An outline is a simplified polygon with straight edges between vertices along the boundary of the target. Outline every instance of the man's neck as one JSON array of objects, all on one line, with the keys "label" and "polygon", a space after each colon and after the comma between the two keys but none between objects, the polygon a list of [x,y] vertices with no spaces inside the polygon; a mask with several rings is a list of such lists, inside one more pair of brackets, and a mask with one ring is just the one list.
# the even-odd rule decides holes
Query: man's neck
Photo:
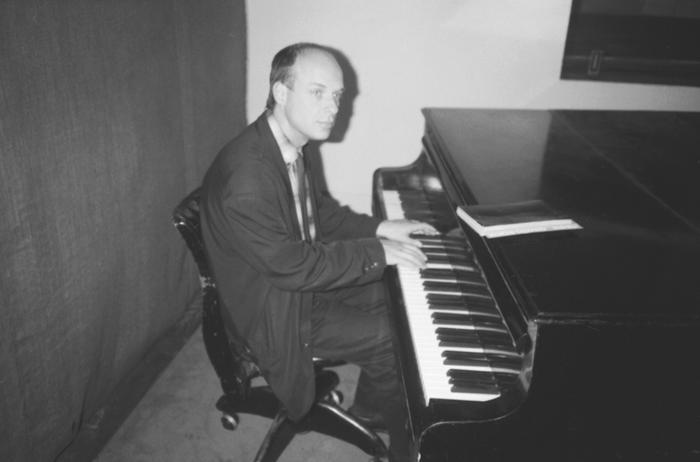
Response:
[{"label": "man's neck", "polygon": [[296,131],[291,125],[279,106],[277,106],[271,111],[269,111],[268,117],[272,119],[270,124],[275,124],[283,139],[287,143],[292,146],[295,150],[300,151],[303,146],[308,142],[308,139]]}]

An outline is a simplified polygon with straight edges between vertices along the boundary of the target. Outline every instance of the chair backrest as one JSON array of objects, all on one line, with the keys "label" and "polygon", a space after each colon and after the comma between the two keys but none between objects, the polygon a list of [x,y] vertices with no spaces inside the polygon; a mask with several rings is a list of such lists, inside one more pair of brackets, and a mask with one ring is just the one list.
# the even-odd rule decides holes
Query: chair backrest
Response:
[{"label": "chair backrest", "polygon": [[219,298],[215,283],[207,260],[201,228],[200,213],[201,188],[197,188],[182,200],[174,210],[172,221],[184,240],[194,259],[198,269],[202,294],[202,330],[206,350],[210,360],[221,382],[222,388],[226,394],[233,394],[244,397],[248,394],[251,379],[260,374],[254,358],[243,341],[239,339],[231,339],[226,330],[220,310]]},{"label": "chair backrest", "polygon": [[207,279],[207,284],[213,285],[213,281],[206,257],[200,222],[200,210],[199,206],[201,198],[201,188],[197,188],[182,200],[175,209],[173,213],[173,224],[178,230],[185,241],[189,250],[192,254],[201,277]]}]

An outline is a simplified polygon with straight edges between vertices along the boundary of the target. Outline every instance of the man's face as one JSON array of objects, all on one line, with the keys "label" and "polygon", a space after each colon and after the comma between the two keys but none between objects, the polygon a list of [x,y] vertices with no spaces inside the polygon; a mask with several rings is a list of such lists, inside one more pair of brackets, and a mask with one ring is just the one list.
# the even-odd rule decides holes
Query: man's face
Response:
[{"label": "man's face", "polygon": [[335,122],[343,89],[343,76],[342,71],[333,57],[326,53],[315,50],[307,50],[298,57],[292,70],[294,76],[293,83],[284,89],[286,96],[280,105],[292,131],[292,137],[304,142],[310,140],[324,140],[328,138]]}]

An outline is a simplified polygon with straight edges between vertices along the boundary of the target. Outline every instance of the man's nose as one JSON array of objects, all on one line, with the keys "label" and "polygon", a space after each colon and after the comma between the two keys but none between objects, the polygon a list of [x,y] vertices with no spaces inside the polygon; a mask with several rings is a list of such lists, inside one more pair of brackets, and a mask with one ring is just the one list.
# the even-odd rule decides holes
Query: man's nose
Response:
[{"label": "man's nose", "polygon": [[326,107],[329,112],[334,115],[338,113],[339,109],[339,101],[337,101],[335,97],[330,97],[326,103]]}]

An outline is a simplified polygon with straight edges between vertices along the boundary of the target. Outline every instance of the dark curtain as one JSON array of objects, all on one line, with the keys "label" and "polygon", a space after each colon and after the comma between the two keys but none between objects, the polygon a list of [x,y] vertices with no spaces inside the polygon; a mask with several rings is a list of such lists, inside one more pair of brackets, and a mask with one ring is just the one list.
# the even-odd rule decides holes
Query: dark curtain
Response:
[{"label": "dark curtain", "polygon": [[198,290],[194,267],[169,219],[176,202],[197,185],[214,155],[245,123],[245,11],[243,0],[66,0],[60,1],[0,0],[0,272],[2,309],[0,319],[0,461],[53,460],[68,446],[88,417],[98,411],[118,383],[167,329],[177,322]]}]

